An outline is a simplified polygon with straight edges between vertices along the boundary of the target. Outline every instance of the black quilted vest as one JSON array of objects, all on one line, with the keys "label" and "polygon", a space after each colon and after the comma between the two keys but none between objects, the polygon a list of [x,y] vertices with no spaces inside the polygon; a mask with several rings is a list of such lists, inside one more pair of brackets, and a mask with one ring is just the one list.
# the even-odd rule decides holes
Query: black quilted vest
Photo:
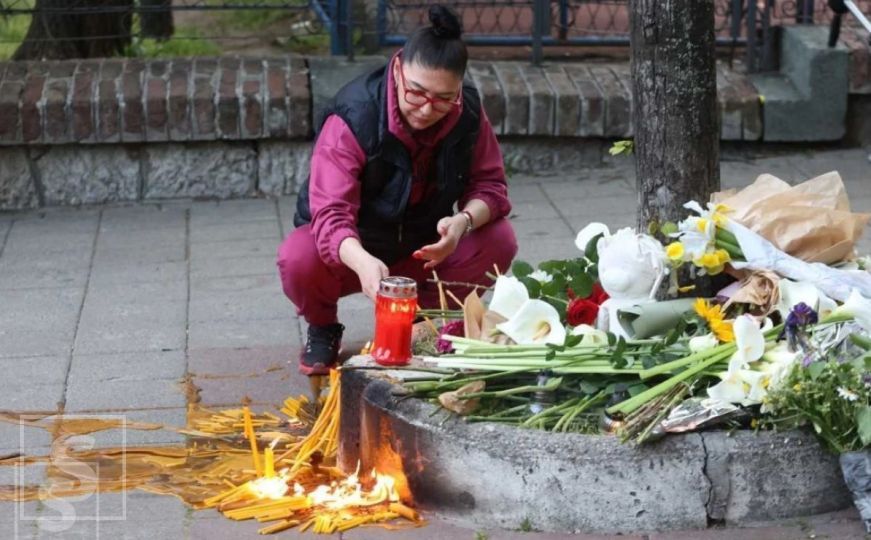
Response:
[{"label": "black quilted vest", "polygon": [[[437,240],[436,224],[443,217],[452,215],[456,203],[465,190],[480,123],[480,99],[474,86],[463,84],[463,108],[456,126],[438,143],[433,163],[436,186],[433,192],[416,205],[409,206],[412,177],[411,157],[402,142],[388,131],[386,93],[388,65],[355,79],[342,88],[326,107],[318,124],[318,133],[329,115],[338,115],[348,125],[366,155],[366,163],[358,179],[362,183],[360,207],[357,224],[363,247],[388,266],[407,257],[418,248]],[[300,226],[311,221],[308,192],[308,180],[300,187],[294,224]]]}]

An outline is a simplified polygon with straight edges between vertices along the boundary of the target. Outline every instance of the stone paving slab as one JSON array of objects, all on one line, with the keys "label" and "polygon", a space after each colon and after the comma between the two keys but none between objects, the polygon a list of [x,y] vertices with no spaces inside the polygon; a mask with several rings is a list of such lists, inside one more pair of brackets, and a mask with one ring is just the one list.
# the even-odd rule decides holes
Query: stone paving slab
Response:
[{"label": "stone paving slab", "polygon": [[277,279],[278,271],[276,264],[276,254],[245,257],[229,257],[218,259],[199,258],[190,262],[190,275],[191,283],[195,283],[201,280],[211,278],[271,275]]},{"label": "stone paving slab", "polygon": [[280,237],[281,231],[274,218],[257,221],[215,224],[211,225],[198,225],[191,228],[190,239],[192,243],[209,242],[220,242],[236,240],[246,240],[263,238],[274,240]]},{"label": "stone paving slab", "polygon": [[191,350],[188,355],[188,371],[198,376],[249,376],[269,373],[285,369],[293,357],[287,346],[276,346],[268,347],[261,346],[249,348],[234,349],[220,348]]},{"label": "stone paving slab", "polygon": [[[119,428],[96,432],[88,435],[94,439],[92,443],[94,448],[145,446],[163,445],[182,446],[186,443],[186,437],[170,429],[144,430],[129,428]],[[119,417],[120,422],[133,423],[138,422],[160,424],[183,429],[187,423],[187,408],[170,408],[168,409],[147,409],[108,413],[96,413],[95,417],[104,418]],[[173,503],[177,503],[169,497],[160,497],[171,499]],[[164,502],[165,506],[172,506],[168,503]],[[141,492],[131,492],[136,495]]]},{"label": "stone paving slab", "polygon": [[19,386],[16,381],[4,380],[2,393],[0,393],[0,410],[25,411],[55,411],[64,398],[65,387],[62,383],[54,384],[46,384],[27,386]]},{"label": "stone paving slab", "polygon": [[148,264],[185,261],[187,257],[185,246],[178,245],[169,247],[157,246],[151,246],[144,248],[136,248],[100,249],[96,251],[93,264],[98,267],[105,265],[126,266],[131,267]]},{"label": "stone paving slab", "polygon": [[[52,437],[50,433],[42,429],[4,422],[0,422],[0,456],[16,453],[43,454],[47,454],[49,448],[52,442]],[[3,509],[4,505],[0,503],[0,522],[3,522]],[[34,391],[33,386],[30,391]]]},{"label": "stone paving slab", "polygon": [[191,290],[189,320],[198,322],[231,319],[238,320],[245,319],[249,320],[278,318],[294,314],[284,295],[274,293],[278,284],[280,288],[277,272],[264,275],[202,279],[192,280]]},{"label": "stone paving slab", "polygon": [[207,203],[199,202],[192,204],[190,212],[190,224],[192,229],[203,226],[220,225],[230,223],[272,220],[276,219],[276,209],[274,201],[270,199],[234,199]]},{"label": "stone paving slab", "polygon": [[244,320],[226,320],[203,322],[191,321],[189,328],[189,350],[209,348],[243,348],[256,344],[264,346],[277,346],[282,345],[291,347],[300,345],[298,325],[295,318],[289,316],[280,319]]},{"label": "stone paving slab", "polygon": [[106,285],[122,285],[134,283],[183,283],[187,280],[188,266],[187,261],[182,260],[174,261],[144,262],[132,264],[121,258],[95,265],[90,275],[90,287],[101,288]]},{"label": "stone paving slab", "polygon": [[83,354],[96,353],[138,351],[175,350],[184,349],[186,343],[185,322],[187,307],[185,300],[185,295],[174,296],[180,300],[162,300],[148,301],[146,297],[130,297],[113,301],[111,297],[89,297],[82,312],[81,320],[76,339],[76,351]]},{"label": "stone paving slab", "polygon": [[276,256],[278,243],[275,239],[253,239],[251,240],[234,240],[219,242],[201,242],[190,245],[190,255],[192,264],[201,262],[217,260],[227,258]]},{"label": "stone paving slab", "polygon": [[131,352],[121,353],[93,354],[73,354],[69,373],[69,385],[75,385],[98,381],[137,380],[178,380],[184,376],[186,369],[186,361],[184,349],[170,351]]},{"label": "stone paving slab", "polygon": [[251,398],[252,402],[260,406],[265,410],[276,411],[288,396],[310,395],[309,384],[305,377],[297,373],[296,365],[285,364],[281,369],[272,371],[262,375],[226,377],[194,377],[193,382],[200,390],[200,399],[202,404],[206,406],[220,405],[234,407],[238,406],[245,397]]},{"label": "stone paving slab", "polygon": [[179,381],[162,379],[152,380],[140,380],[71,381],[66,392],[66,410],[70,412],[117,411],[145,409],[185,407],[186,403],[185,395]]},{"label": "stone paving slab", "polygon": [[[24,388],[47,384],[52,385],[61,385],[65,383],[70,364],[69,355],[61,356],[42,356],[7,358],[0,358],[0,371],[5,381],[11,381]],[[0,385],[1,388],[7,385]]]}]

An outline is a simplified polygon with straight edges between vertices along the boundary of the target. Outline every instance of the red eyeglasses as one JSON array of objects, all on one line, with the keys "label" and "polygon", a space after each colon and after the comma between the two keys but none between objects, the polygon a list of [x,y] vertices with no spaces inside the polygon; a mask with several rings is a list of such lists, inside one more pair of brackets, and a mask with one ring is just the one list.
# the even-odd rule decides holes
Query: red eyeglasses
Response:
[{"label": "red eyeglasses", "polygon": [[404,91],[404,100],[415,108],[422,108],[425,104],[430,103],[433,109],[439,112],[448,112],[455,108],[461,107],[462,99],[462,94],[460,91],[454,100],[449,100],[437,97],[429,97],[426,92],[409,88],[404,75],[404,71],[400,62],[399,71]]}]

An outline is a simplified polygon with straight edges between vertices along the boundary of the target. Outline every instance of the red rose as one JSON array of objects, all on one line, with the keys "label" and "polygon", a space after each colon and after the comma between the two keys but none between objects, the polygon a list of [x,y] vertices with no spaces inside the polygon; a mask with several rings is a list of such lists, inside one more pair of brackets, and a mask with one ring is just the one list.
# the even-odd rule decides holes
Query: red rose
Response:
[{"label": "red rose", "polygon": [[600,305],[609,299],[609,295],[604,291],[599,282],[597,282],[593,285],[591,294],[586,298],[598,305]]},{"label": "red rose", "polygon": [[576,298],[569,303],[566,316],[568,324],[574,327],[583,324],[592,325],[596,321],[599,309],[599,305],[588,299]]}]

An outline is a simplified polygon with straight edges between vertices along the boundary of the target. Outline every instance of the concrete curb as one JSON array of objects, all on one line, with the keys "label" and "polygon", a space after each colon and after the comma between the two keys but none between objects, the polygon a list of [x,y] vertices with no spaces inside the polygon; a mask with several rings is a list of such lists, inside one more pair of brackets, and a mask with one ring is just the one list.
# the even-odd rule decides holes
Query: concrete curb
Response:
[{"label": "concrete curb", "polygon": [[650,446],[639,448],[620,444],[614,437],[550,433],[491,424],[469,424],[439,412],[435,406],[415,399],[398,400],[392,393],[399,388],[374,371],[351,370],[343,372],[340,466],[352,470],[360,460],[363,472],[373,468],[404,476],[416,502],[429,509],[474,526],[516,529],[526,519],[538,530],[557,532],[622,533],[704,528],[711,522],[741,527],[774,519],[811,515],[841,509],[851,504],[836,458],[826,453],[809,432],[772,433],[724,432],[714,431],[672,436]]}]

